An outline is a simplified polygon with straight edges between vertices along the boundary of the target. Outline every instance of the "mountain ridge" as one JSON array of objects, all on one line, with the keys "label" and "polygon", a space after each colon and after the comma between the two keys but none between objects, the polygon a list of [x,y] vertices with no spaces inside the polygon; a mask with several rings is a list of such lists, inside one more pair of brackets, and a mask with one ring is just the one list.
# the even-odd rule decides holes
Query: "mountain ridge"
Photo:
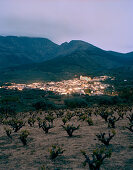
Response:
[{"label": "mountain ridge", "polygon": [[[56,44],[48,39],[46,38],[37,38],[27,37],[7,36],[0,36],[0,68],[8,67],[8,59],[10,62],[9,67],[12,66],[13,66],[30,63],[37,63],[49,60],[59,56],[65,56],[78,50],[87,50],[94,51],[98,53],[104,52],[108,52],[110,54],[112,53],[116,55],[117,52],[109,52],[101,49],[93,45],[88,43],[81,40],[73,40],[69,42],[62,43],[61,45]],[[125,54],[124,53],[120,53],[116,56],[123,56],[127,55],[129,56],[133,56],[133,52]],[[16,57],[16,60],[11,61],[13,60],[10,59],[14,57]]]},{"label": "mountain ridge", "polygon": [[124,54],[125,53],[119,53],[111,51],[106,51],[86,42],[79,40],[73,40],[68,43],[66,42],[58,45],[47,39],[41,38],[16,37],[12,36],[8,37],[0,37],[0,77],[1,81],[28,81],[26,80],[33,81],[38,80],[43,81],[58,80],[71,78],[75,76],[80,74],[93,75],[102,74],[110,71],[114,69],[117,70],[124,67],[132,66],[133,62],[133,52]]}]

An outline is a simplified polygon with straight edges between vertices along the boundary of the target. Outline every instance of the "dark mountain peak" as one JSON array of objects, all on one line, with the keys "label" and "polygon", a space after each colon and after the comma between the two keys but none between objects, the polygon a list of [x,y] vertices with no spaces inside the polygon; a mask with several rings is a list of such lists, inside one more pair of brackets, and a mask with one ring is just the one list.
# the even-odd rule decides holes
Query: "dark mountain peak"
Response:
[{"label": "dark mountain peak", "polygon": [[[71,56],[75,57],[75,55],[77,56],[92,56],[96,58],[96,56],[104,57],[104,59],[107,58],[111,60],[115,60],[117,57],[117,61],[121,61],[122,57],[124,62],[126,57],[127,58],[131,60],[129,61],[133,61],[132,56],[133,53],[124,54],[113,52],[111,52],[105,51],[93,45],[81,40],[73,40],[69,42],[65,42],[60,45],[58,45],[46,38],[31,37],[7,36],[0,36],[0,68],[4,68],[14,66],[25,64],[36,63],[40,63],[58,57],[66,57]],[[86,54],[84,55],[87,51],[87,55]],[[127,55],[127,57],[124,56]]]},{"label": "dark mountain peak", "polygon": [[69,46],[77,48],[78,47],[87,48],[91,47],[92,48],[98,48],[93,45],[87,42],[80,40],[71,40],[70,42],[66,42],[61,44],[61,46]]},{"label": "dark mountain peak", "polygon": [[111,69],[122,67],[126,65],[128,66],[132,66],[133,60],[132,53],[124,54],[113,52],[106,51],[101,49],[86,42],[79,40],[73,40],[69,42],[66,42],[60,45],[54,43],[48,39],[44,38],[19,37],[11,36],[3,37],[5,36],[0,36],[0,66],[1,70],[0,75],[0,79],[4,81],[10,81],[21,80],[25,81],[26,79],[31,80],[48,80],[50,81],[56,79],[56,80],[68,78],[72,78],[76,74],[93,74],[91,75],[100,74],[106,72]]},{"label": "dark mountain peak", "polygon": [[63,43],[61,44],[58,51],[58,55],[56,56],[65,56],[77,51],[86,51],[86,50],[94,53],[95,52],[104,51],[102,50],[101,49],[96,47],[91,44],[88,43],[84,41],[78,40],[71,40],[73,41]]},{"label": "dark mountain peak", "polygon": [[68,43],[71,45],[75,45],[84,47],[89,48],[94,48],[92,49],[96,48],[94,49],[99,48],[87,42],[80,40],[73,40]]},{"label": "dark mountain peak", "polygon": [[79,45],[84,46],[90,46],[95,47],[93,45],[87,42],[80,40],[72,40],[69,42],[65,42],[60,45],[63,46],[69,46],[67,45],[71,46],[69,45],[74,46],[78,45],[79,47]]},{"label": "dark mountain peak", "polygon": [[68,43],[72,44],[76,44],[85,45],[92,45],[87,42],[80,40],[72,40]]},{"label": "dark mountain peak", "polygon": [[62,46],[68,46],[69,43],[67,42],[63,42],[60,46],[64,47]]}]

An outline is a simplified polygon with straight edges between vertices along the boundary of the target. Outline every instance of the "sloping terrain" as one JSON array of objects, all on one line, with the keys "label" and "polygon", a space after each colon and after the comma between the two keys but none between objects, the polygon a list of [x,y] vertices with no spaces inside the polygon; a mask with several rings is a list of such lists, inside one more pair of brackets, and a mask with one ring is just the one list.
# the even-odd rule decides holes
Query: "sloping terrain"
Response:
[{"label": "sloping terrain", "polygon": [[[76,75],[80,75],[83,74],[95,76],[96,75],[100,75],[108,73],[120,72],[122,68],[123,74],[130,73],[133,62],[133,53],[123,54],[111,51],[105,51],[90,44],[83,41],[75,40],[58,45],[47,39],[41,38],[16,37],[15,37],[4,37],[0,36],[0,77],[1,81],[23,82],[32,81],[48,81],[55,80],[53,81],[72,78]],[[129,67],[130,67],[129,72],[125,71]]]},{"label": "sloping terrain", "polygon": [[[31,63],[36,62],[40,62],[46,60],[50,58],[54,55],[55,51],[58,46],[58,45],[47,39],[43,38],[38,38],[20,37],[16,37],[12,36],[4,37],[0,36],[0,68],[17,65],[25,64],[29,64],[29,60],[30,62]],[[17,58],[17,63],[16,60],[16,56]],[[11,58],[12,56],[12,60],[11,62]],[[10,65],[9,63],[8,61],[10,61]]]},{"label": "sloping terrain", "polygon": [[50,60],[40,63],[22,65],[18,67],[12,67],[1,70],[0,75],[1,82],[2,81],[12,81],[23,82],[28,80],[32,81],[39,80],[43,81],[55,80],[59,80],[72,78],[76,75],[80,75],[83,74],[95,76],[96,75],[101,75],[108,71],[109,70],[118,68],[123,66],[123,63],[118,61],[115,57],[102,52],[102,53],[97,54],[97,52],[91,52],[88,50],[85,51],[81,50],[82,51],[77,51],[65,56],[60,56]]},{"label": "sloping terrain", "polygon": [[91,50],[97,48],[92,45],[82,41],[72,41],[69,43],[64,43],[60,45],[58,45],[49,40],[45,38],[36,38],[22,37],[8,36],[6,37],[0,36],[0,68],[8,67],[18,65],[25,64],[42,62],[56,57],[60,55],[64,56],[65,55],[69,54],[77,50],[84,50],[89,48]]}]

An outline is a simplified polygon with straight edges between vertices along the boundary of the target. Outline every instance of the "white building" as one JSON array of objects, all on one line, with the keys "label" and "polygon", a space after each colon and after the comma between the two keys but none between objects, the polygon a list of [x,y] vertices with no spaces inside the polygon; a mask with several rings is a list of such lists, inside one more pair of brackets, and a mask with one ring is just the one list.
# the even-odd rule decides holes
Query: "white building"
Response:
[{"label": "white building", "polygon": [[83,76],[81,74],[80,79],[80,80],[87,81],[91,81],[91,77]]}]

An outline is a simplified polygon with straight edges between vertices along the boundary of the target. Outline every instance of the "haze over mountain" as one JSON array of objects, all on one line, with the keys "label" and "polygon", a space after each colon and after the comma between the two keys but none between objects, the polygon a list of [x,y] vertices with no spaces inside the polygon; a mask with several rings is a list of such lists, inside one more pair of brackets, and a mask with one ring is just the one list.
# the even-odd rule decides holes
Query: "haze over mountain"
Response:
[{"label": "haze over mountain", "polygon": [[[52,80],[65,79],[73,77],[78,74],[91,74],[89,75],[97,74],[101,74],[110,70],[124,67],[125,68],[130,67],[133,63],[133,52],[125,54],[115,52],[111,51],[105,51],[90,44],[86,42],[78,40],[73,40],[68,43],[66,42],[60,45],[58,45],[47,39],[43,38],[38,38],[18,37],[10,36],[6,37],[0,36],[0,69],[1,67],[0,77],[1,81],[27,81],[27,80],[31,81],[40,80]],[[20,79],[21,76],[21,80]]]},{"label": "haze over mountain", "polygon": [[0,35],[28,36],[33,37],[46,37],[56,43],[60,44],[67,41],[68,42],[72,40],[82,40],[94,44],[102,49],[123,52],[128,52],[133,51],[133,10],[132,8],[133,4],[133,0],[0,0]]}]

